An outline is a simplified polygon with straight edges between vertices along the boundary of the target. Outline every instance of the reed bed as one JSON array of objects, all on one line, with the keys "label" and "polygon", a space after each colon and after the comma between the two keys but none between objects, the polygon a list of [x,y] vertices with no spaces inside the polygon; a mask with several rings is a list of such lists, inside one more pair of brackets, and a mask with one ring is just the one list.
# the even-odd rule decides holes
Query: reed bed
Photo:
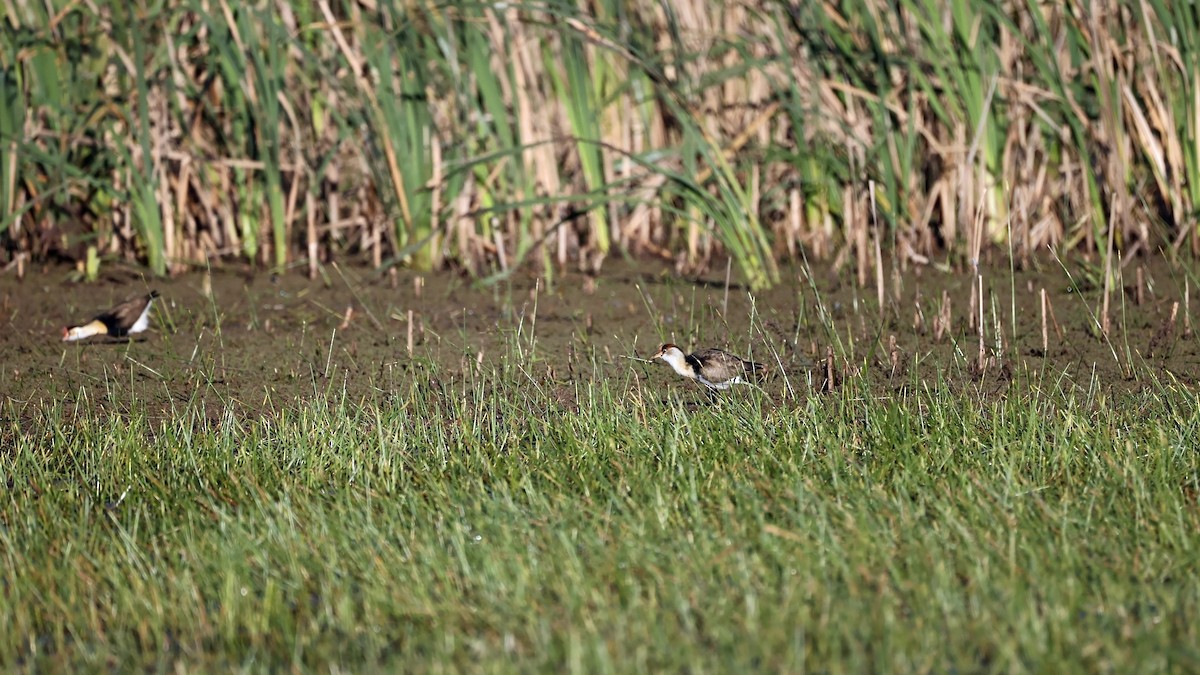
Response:
[{"label": "reed bed", "polygon": [[5,0],[0,55],[0,231],[8,265],[66,257],[93,279],[107,261],[141,262],[159,275],[233,262],[316,273],[328,261],[356,257],[380,268],[398,264],[494,278],[528,266],[544,276],[572,267],[595,275],[613,253],[663,258],[683,272],[699,271],[728,254],[751,285],[762,288],[778,280],[777,262],[805,255],[853,266],[865,286],[885,253],[903,267],[941,262],[964,269],[991,251],[1011,252],[1019,263],[1045,247],[1098,253],[1107,260],[1155,251],[1200,253],[1200,7],[1186,2],[938,2],[858,0],[838,4],[749,2],[431,3],[421,0],[321,0],[317,2],[198,0],[132,3]]}]

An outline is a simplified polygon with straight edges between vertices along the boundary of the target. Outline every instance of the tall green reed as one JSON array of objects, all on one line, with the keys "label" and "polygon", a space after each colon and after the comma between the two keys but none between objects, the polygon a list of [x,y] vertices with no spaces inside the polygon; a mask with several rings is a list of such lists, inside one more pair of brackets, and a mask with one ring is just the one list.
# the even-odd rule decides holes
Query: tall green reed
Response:
[{"label": "tall green reed", "polygon": [[[293,43],[280,31],[281,25],[268,14],[244,8],[237,16],[237,30],[244,40],[254,39],[259,46],[249,50],[252,79],[247,83],[255,122],[253,144],[254,155],[262,164],[273,243],[274,260],[277,271],[282,272],[287,263],[289,243],[282,180],[282,135],[287,127],[282,114],[282,99],[287,96],[286,81],[287,60],[285,51]],[[253,28],[255,24],[263,28],[257,35]],[[298,180],[298,166],[292,180]]]},{"label": "tall green reed", "polygon": [[24,133],[25,115],[25,104],[16,70],[8,67],[0,67],[0,147],[3,151],[0,161],[0,236],[4,235],[13,225],[18,217],[17,206],[17,182],[20,166],[23,160],[20,140]]},{"label": "tall green reed", "polygon": [[128,174],[130,197],[134,215],[134,224],[141,233],[149,266],[156,275],[166,274],[167,265],[164,243],[163,224],[156,187],[161,176],[155,161],[155,135],[150,122],[151,97],[149,83],[149,74],[146,69],[150,59],[143,36],[143,29],[151,25],[148,21],[144,23],[135,18],[130,8],[130,15],[126,17],[128,29],[122,37],[132,46],[134,72],[127,74],[133,78],[136,95],[136,146],[141,155],[135,159],[131,150],[126,150],[124,157]]}]

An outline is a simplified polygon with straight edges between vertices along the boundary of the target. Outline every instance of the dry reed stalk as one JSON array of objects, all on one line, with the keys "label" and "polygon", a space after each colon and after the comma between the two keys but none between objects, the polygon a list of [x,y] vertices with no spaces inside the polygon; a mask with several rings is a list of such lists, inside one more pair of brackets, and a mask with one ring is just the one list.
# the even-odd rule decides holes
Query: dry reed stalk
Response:
[{"label": "dry reed stalk", "polygon": [[198,240],[196,236],[195,220],[191,215],[191,210],[189,206],[189,199],[193,162],[189,156],[180,162],[178,172],[166,178],[172,181],[173,191],[176,200],[173,208],[181,221],[182,229],[187,234],[180,239],[181,250],[178,254],[179,268],[183,269],[186,263],[195,263],[201,261],[198,252]]},{"label": "dry reed stalk", "polygon": [[[381,215],[376,215],[371,221],[371,227],[368,229],[364,229],[364,234],[370,233],[369,239],[366,245],[371,252],[372,262],[373,267],[377,268],[382,265],[383,251],[383,245],[385,236],[385,232],[391,232],[393,228],[385,227],[385,218]],[[392,249],[396,249],[395,244]]]},{"label": "dry reed stalk", "polygon": [[1047,312],[1047,297],[1046,290],[1043,286],[1040,290],[1041,323],[1042,343],[1042,348],[1043,356],[1048,355],[1048,335]]},{"label": "dry reed stalk", "polygon": [[[976,284],[972,283],[968,311],[968,329],[973,330],[977,329],[976,322],[976,315],[980,302],[981,302],[977,291]],[[982,310],[978,309],[981,314]]]},{"label": "dry reed stalk", "polygon": [[[382,118],[383,114],[373,87],[365,75],[365,71],[357,55],[351,48],[329,6],[328,0],[318,0],[318,5],[326,21],[326,25],[336,44],[349,65],[357,90],[366,97],[377,119]],[[412,219],[394,146],[390,134],[379,134],[378,139],[382,144],[392,186],[400,206],[404,225],[411,230]],[[377,237],[376,245],[380,244]]]},{"label": "dry reed stalk", "polygon": [[898,308],[901,303],[903,288],[903,277],[901,273],[901,265],[897,264],[897,259],[893,257],[891,285],[892,293],[892,300]]},{"label": "dry reed stalk", "polygon": [[[535,40],[530,39],[517,7],[511,6],[505,10],[503,24],[494,9],[487,11],[488,28],[492,44],[497,46],[496,57],[499,63],[495,71],[503,87],[508,87],[504,97],[517,107],[516,118],[520,143],[524,146],[522,161],[533,170],[537,182],[548,195],[560,195],[565,181],[560,172],[562,168],[555,154],[555,144],[544,142],[554,137],[554,124],[562,124],[563,113],[557,102],[552,105],[540,84],[539,69],[535,64],[532,52],[536,52]],[[559,228],[557,235],[556,257],[560,267],[567,264],[568,245],[566,228]],[[506,29],[511,39],[512,81],[508,80],[508,71],[503,62]],[[540,242],[544,234],[543,219],[535,218],[533,239]],[[517,194],[516,199],[529,199],[536,195]],[[549,116],[540,111],[554,111]]]},{"label": "dry reed stalk", "polygon": [[[1092,65],[1091,71],[1100,94],[1096,97],[1099,113],[1099,124],[1092,125],[1100,142],[1109,149],[1101,155],[1106,163],[1103,174],[1110,177],[1108,187],[1111,191],[1108,220],[1110,242],[1114,239],[1116,228],[1120,225],[1123,243],[1130,241],[1126,228],[1130,219],[1123,217],[1129,212],[1131,205],[1127,183],[1122,177],[1130,155],[1130,137],[1121,121],[1125,119],[1120,92],[1124,78],[1123,74],[1115,69],[1121,59],[1116,43],[1110,39],[1100,21],[1110,19],[1105,11],[1089,12],[1086,27],[1090,34]],[[1108,336],[1109,318],[1106,313],[1102,320],[1104,334]],[[1096,1],[1092,0],[1093,9],[1098,9]],[[1107,309],[1108,300],[1106,291],[1105,305]]]},{"label": "dry reed stalk", "polygon": [[[633,210],[624,229],[628,241],[637,249],[649,250],[656,256],[670,258],[670,253],[653,242],[651,230],[652,224],[661,221],[659,201],[656,196],[669,179],[665,173],[651,173],[643,176],[631,196],[636,205]],[[565,241],[566,228],[559,228],[561,233]],[[562,250],[565,256],[565,243]]]},{"label": "dry reed stalk", "polygon": [[[306,240],[308,279],[313,280],[317,279],[318,267],[319,243],[316,224],[317,210],[313,193],[309,190],[305,196]],[[396,270],[393,266],[390,271]]]},{"label": "dry reed stalk", "polygon": [[1192,334],[1192,330],[1190,318],[1190,291],[1188,278],[1185,275],[1184,311],[1184,317],[1185,327],[1184,334],[1185,338],[1190,338]]},{"label": "dry reed stalk", "polygon": [[414,311],[410,308],[407,312],[406,350],[407,355],[411,358],[414,351]]},{"label": "dry reed stalk", "polygon": [[873,179],[869,184],[869,191],[873,229],[875,273],[878,307],[881,318],[884,312],[884,301],[885,297],[883,267],[879,227],[876,210],[875,185]]},{"label": "dry reed stalk", "polygon": [[[840,81],[844,64],[837,61],[815,68],[796,33],[774,29],[746,7],[677,2],[679,32],[671,33],[659,4],[634,3],[627,8],[652,32],[647,47],[652,54],[683,50],[691,58],[674,61],[649,80],[695,82],[714,77],[699,96],[677,100],[721,146],[766,212],[775,208],[776,255],[796,256],[802,244],[816,258],[857,253],[866,284],[865,209],[844,198],[841,213],[825,204],[806,213],[805,193],[795,188],[795,166],[737,155],[747,143],[820,143],[846,152],[833,192],[861,180],[857,167],[900,163],[905,137],[876,127],[881,110],[913,136],[917,155],[937,165],[905,173],[897,190],[910,196],[887,206],[897,214],[896,246],[901,266],[933,254],[939,240],[952,252],[966,245],[973,265],[978,265],[982,239],[994,224],[988,191],[1012,184],[1008,192],[1014,249],[1022,254],[1060,242],[1098,252],[1093,233],[1105,214],[1090,202],[1096,188],[1112,195],[1110,232],[1125,255],[1149,247],[1146,219],[1120,219],[1134,207],[1129,177],[1148,174],[1146,203],[1162,205],[1170,239],[1200,245],[1194,225],[1185,133],[1200,109],[1200,89],[1182,101],[1171,87],[1191,74],[1141,20],[1162,21],[1154,12],[1102,11],[1081,22],[1057,5],[1040,6],[1052,31],[1044,57],[1065,64],[1073,52],[1090,55],[1081,66],[1097,80],[1094,87],[1070,82],[1059,92],[1028,66],[1029,49],[1018,36],[1034,28],[1029,11],[1015,4],[1010,15],[1017,32],[1005,25],[979,43],[1007,77],[987,82],[986,116],[968,120],[947,119],[924,98],[893,87],[880,94]],[[361,243],[376,264],[396,252],[395,231],[365,212],[381,210],[369,187],[343,214],[339,200],[361,176],[388,174],[408,224],[407,192],[399,188],[396,151],[383,136],[381,168],[351,143],[323,167],[319,185],[303,166],[296,128],[308,129],[309,95],[322,98],[324,110],[347,112],[359,104],[377,112],[382,89],[365,68],[364,23],[381,16],[390,32],[396,17],[372,0],[335,7],[318,2],[318,45],[290,42],[283,105],[294,157],[283,225],[287,247],[307,248],[310,276],[322,257],[334,256],[339,242]],[[227,147],[231,121],[207,111],[232,109],[231,83],[213,77],[212,29],[185,12],[182,30],[165,35],[165,64],[150,84],[153,158],[133,157],[154,164],[163,223],[163,255],[173,269],[206,255],[237,256],[242,247],[236,210],[230,210],[229,169],[261,170],[244,149]],[[561,35],[527,7],[482,8],[466,22],[486,35],[505,105],[514,111],[519,156],[534,179],[538,194],[525,194],[525,185],[488,186],[500,203],[561,196],[577,169],[556,155],[562,144],[549,142],[563,123],[563,108],[546,86]],[[637,178],[633,164],[613,165],[615,153],[603,153],[604,178],[647,189],[607,203],[610,226],[623,246],[673,256],[680,252],[678,233],[658,203],[660,172]],[[598,108],[602,141],[636,157],[677,148],[680,139],[671,111],[630,88]],[[479,274],[497,249],[489,228],[462,218],[457,199],[469,203],[483,192],[471,174],[456,195],[444,177],[462,156],[444,157],[442,180],[432,181],[435,237],[455,240],[447,247],[472,274]],[[644,64],[618,40],[618,24],[583,14],[553,21],[588,38],[588,57],[632,85]],[[126,203],[116,203],[104,221],[89,226],[99,251],[130,258],[142,248]],[[437,82],[425,89],[430,107],[442,110],[431,152],[453,148],[469,133],[455,125],[476,112]],[[911,15],[895,15],[875,1],[857,10],[883,26],[884,52],[923,48],[920,23]],[[27,153],[14,140],[4,146],[9,215],[35,196],[36,178],[23,188]],[[300,89],[306,56],[334,57],[346,85],[318,80],[316,93]],[[43,214],[38,207],[9,224],[9,236],[33,255]],[[559,264],[589,255],[586,235],[565,226],[554,231]],[[813,111],[801,130],[776,110],[788,105],[777,84],[787,78],[800,85],[799,109]],[[985,166],[982,122],[1002,125],[1000,168]],[[268,3],[264,18],[278,21],[289,36],[303,30],[288,3]],[[557,205],[529,205],[529,228],[537,236],[558,220]],[[701,226],[687,238],[694,260],[704,260],[714,251],[712,234]],[[418,31],[437,31],[439,21],[463,19],[463,8],[430,8]],[[227,0],[202,1],[196,11],[214,13],[234,27],[240,19]],[[50,137],[37,110],[26,116],[24,137],[38,144]],[[99,75],[106,101],[125,95],[115,67]],[[509,254],[526,243],[514,219],[504,224]],[[252,33],[231,31],[240,51],[267,32],[257,25]],[[116,43],[111,61],[135,73],[133,59]],[[106,127],[100,145],[116,149],[129,139]],[[852,32],[856,17],[839,15],[828,30]],[[758,56],[762,65],[736,76],[736,63]],[[92,7],[77,3],[58,12],[56,22]],[[317,134],[318,143],[344,144],[337,130]],[[129,181],[119,174],[110,180],[114,193],[128,192]],[[996,87],[1006,104],[1000,115],[990,111]],[[456,205],[449,223],[436,223],[446,202]],[[268,259],[276,241],[265,235],[258,251]],[[782,185],[775,204],[758,186]],[[715,51],[747,34],[764,37]],[[299,209],[306,210],[303,235],[298,226]],[[1064,114],[1083,123],[1069,128]],[[1090,157],[1081,148],[1106,149]],[[244,96],[261,96],[251,85]]]},{"label": "dry reed stalk", "polygon": [[[1104,282],[1102,306],[1100,321],[1101,332],[1104,337],[1109,337],[1111,321],[1110,314],[1110,308],[1113,278],[1115,273],[1113,264],[1116,223],[1115,211],[1109,210],[1114,215],[1109,220],[1108,225],[1107,242],[1104,263]],[[1116,209],[1117,196],[1113,194],[1111,209]]]},{"label": "dry reed stalk", "polygon": [[983,203],[986,199],[987,188],[985,188],[980,196],[979,204],[975,208],[970,243],[970,262],[973,273],[979,274],[982,251],[982,246],[988,213],[985,210]]},{"label": "dry reed stalk", "polygon": [[[1128,83],[1124,83],[1121,88],[1122,99],[1128,111],[1136,136],[1142,147],[1142,154],[1151,165],[1152,175],[1156,182],[1158,194],[1168,197],[1169,216],[1173,225],[1178,225],[1181,212],[1181,193],[1173,191],[1167,181],[1169,174],[1166,155],[1163,145],[1159,140],[1160,136],[1154,130],[1137,97]],[[1157,88],[1148,80],[1146,87],[1149,91],[1149,98],[1154,107],[1151,108],[1152,114],[1161,119],[1167,112],[1158,95]],[[1141,221],[1139,235],[1141,241],[1147,241],[1149,237],[1144,220]],[[1175,133],[1163,133],[1162,138],[1174,140]],[[1160,132],[1167,131],[1160,126]]]},{"label": "dry reed stalk", "polygon": [[865,288],[867,281],[867,272],[869,261],[869,255],[867,245],[868,233],[866,221],[857,217],[851,186],[846,186],[843,191],[843,202],[846,206],[847,213],[846,219],[852,229],[857,268],[857,283],[860,288]]},{"label": "dry reed stalk", "polygon": [[934,339],[935,343],[940,343],[943,339],[950,329],[952,317],[951,310],[951,301],[947,291],[943,290],[940,309],[934,320]]},{"label": "dry reed stalk", "polygon": [[[292,234],[297,216],[297,205],[301,187],[311,180],[304,154],[304,143],[301,131],[301,122],[298,118],[289,99],[280,91],[277,97],[281,108],[284,112],[291,129],[294,158],[293,162],[296,168],[291,172],[283,219],[284,233],[284,250],[282,259],[276,254],[276,260],[287,260],[287,247],[286,243],[293,240]],[[278,160],[282,161],[282,148]],[[273,243],[275,238],[268,238]],[[284,172],[281,167],[280,173]]]},{"label": "dry reed stalk", "polygon": [[454,213],[451,226],[456,233],[455,240],[458,246],[458,258],[472,276],[478,273],[477,262],[481,255],[477,251],[480,245],[479,238],[476,234],[473,221],[470,215],[472,196],[474,192],[475,179],[473,173],[468,173],[465,181],[464,188],[455,201]]},{"label": "dry reed stalk", "polygon": [[888,346],[891,368],[889,376],[890,378],[894,378],[897,373],[899,362],[899,351],[896,338],[894,334],[889,334]]},{"label": "dry reed stalk", "polygon": [[507,272],[509,268],[509,264],[505,249],[504,240],[504,236],[498,227],[493,233],[493,242],[495,247],[495,251],[502,271]]},{"label": "dry reed stalk", "polygon": [[785,244],[788,257],[795,257],[798,243],[802,229],[802,219],[803,197],[800,190],[793,188],[788,192],[788,201],[789,205],[785,231],[783,238]]},{"label": "dry reed stalk", "polygon": [[978,320],[978,373],[984,373],[986,366],[986,352],[984,332],[983,309],[983,283],[982,274],[976,276],[979,291],[978,294],[979,299],[978,308],[979,315]]},{"label": "dry reed stalk", "polygon": [[329,238],[335,241],[340,240],[343,236],[340,231],[342,221],[340,197],[342,186],[340,164],[332,161],[324,173],[321,192],[325,205],[324,213],[329,230]]}]

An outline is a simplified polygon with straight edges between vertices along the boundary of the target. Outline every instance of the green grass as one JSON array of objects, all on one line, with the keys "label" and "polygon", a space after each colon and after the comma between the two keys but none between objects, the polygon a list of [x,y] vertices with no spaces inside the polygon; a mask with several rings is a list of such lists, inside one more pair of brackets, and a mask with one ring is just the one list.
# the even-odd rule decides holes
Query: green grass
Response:
[{"label": "green grass", "polygon": [[1119,398],[1022,373],[1007,395],[986,400],[932,384],[880,399],[854,387],[780,407],[755,389],[736,390],[711,407],[695,389],[647,390],[631,380],[580,380],[569,387],[578,407],[557,405],[550,385],[506,368],[463,378],[417,370],[408,389],[353,403],[331,392],[260,415],[244,409],[205,409],[198,397],[165,414],[114,388],[75,411],[60,402],[7,407],[0,440],[0,668],[71,669],[278,668],[289,663],[321,671],[333,663],[352,669],[620,672],[747,672],[1195,671],[1200,666],[1197,444],[1200,426],[1195,393],[1169,386]]}]

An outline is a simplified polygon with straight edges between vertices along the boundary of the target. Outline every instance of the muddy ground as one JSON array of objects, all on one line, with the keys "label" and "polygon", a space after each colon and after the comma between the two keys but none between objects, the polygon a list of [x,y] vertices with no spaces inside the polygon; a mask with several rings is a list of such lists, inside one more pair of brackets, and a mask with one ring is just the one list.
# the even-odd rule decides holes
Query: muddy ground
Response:
[{"label": "muddy ground", "polygon": [[[915,384],[945,382],[954,388],[987,396],[1008,395],[1022,373],[1064,373],[1063,383],[1129,393],[1173,379],[1191,387],[1200,377],[1200,341],[1190,334],[1192,303],[1184,301],[1190,267],[1155,260],[1133,261],[1122,270],[1112,297],[1108,340],[1096,328],[1104,281],[1095,266],[1081,259],[1063,266],[1050,258],[1013,273],[1005,262],[983,270],[984,358],[980,360],[977,324],[969,319],[975,277],[969,272],[926,267],[884,271],[885,303],[881,320],[874,273],[861,288],[852,269],[785,267],[779,287],[752,295],[723,269],[686,280],[662,266],[614,261],[595,279],[567,272],[550,285],[521,275],[487,288],[453,274],[382,273],[366,268],[325,267],[323,279],[232,269],[150,281],[137,271],[109,265],[101,280],[90,284],[73,281],[73,267],[33,268],[21,281],[11,271],[0,276],[0,417],[27,414],[57,399],[70,408],[127,409],[136,402],[166,417],[195,402],[212,415],[268,413],[323,392],[355,400],[378,399],[432,373],[448,382],[518,363],[530,380],[555,392],[562,405],[571,408],[575,382],[604,378],[616,387],[684,391],[703,399],[696,385],[677,378],[666,365],[627,358],[650,356],[664,339],[690,348],[721,346],[770,364],[774,374],[764,387],[781,406],[827,390],[831,346],[835,381],[862,377],[879,396],[898,395]],[[84,343],[61,343],[62,326],[82,322],[121,300],[152,288],[162,293],[149,330],[131,341],[94,338]],[[1053,312],[1046,314],[1047,349],[1043,350],[1042,288]]]}]

